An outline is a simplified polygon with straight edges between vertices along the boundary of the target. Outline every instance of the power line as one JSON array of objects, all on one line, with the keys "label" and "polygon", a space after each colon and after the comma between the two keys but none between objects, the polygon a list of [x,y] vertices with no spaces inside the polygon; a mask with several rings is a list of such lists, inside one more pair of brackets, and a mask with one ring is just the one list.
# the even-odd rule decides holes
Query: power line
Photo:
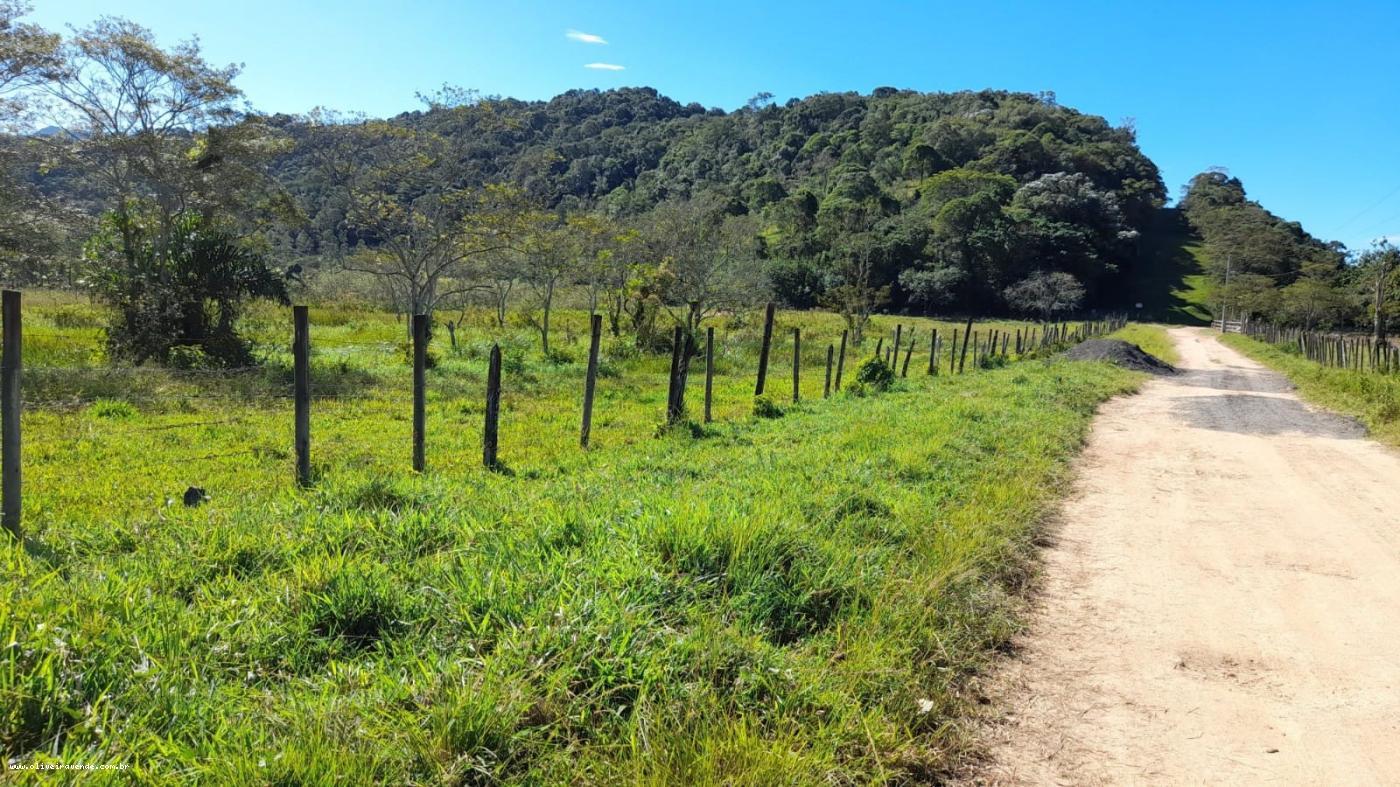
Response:
[{"label": "power line", "polygon": [[1400,192],[1400,185],[1397,186],[1381,198],[1331,230],[1326,234],[1333,235],[1338,233],[1347,226],[1365,214],[1369,212]]}]

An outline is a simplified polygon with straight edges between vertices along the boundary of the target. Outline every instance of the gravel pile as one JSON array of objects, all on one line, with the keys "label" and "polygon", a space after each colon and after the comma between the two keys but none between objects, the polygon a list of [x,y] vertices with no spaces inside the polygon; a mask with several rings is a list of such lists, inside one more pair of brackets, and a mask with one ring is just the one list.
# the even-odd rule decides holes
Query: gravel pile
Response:
[{"label": "gravel pile", "polygon": [[1116,339],[1091,339],[1083,342],[1062,353],[1067,359],[1085,361],[1106,361],[1127,369],[1161,375],[1174,374],[1177,370],[1169,364],[1145,352],[1135,344]]}]

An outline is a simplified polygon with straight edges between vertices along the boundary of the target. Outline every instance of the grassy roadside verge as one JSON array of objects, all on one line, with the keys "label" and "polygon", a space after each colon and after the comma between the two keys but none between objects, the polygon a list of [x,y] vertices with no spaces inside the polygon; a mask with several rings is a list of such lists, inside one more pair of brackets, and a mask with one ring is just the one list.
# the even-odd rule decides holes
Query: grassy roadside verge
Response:
[{"label": "grassy roadside verge", "polygon": [[[130,765],[125,775],[156,782],[329,783],[336,780],[401,783],[858,783],[932,780],[964,744],[962,683],[1012,631],[1010,593],[1027,568],[1035,524],[1055,499],[1098,403],[1135,386],[1138,377],[1105,365],[1033,361],[957,378],[911,379],[889,394],[800,404],[778,419],[749,420],[635,443],[631,450],[600,453],[557,473],[410,477],[390,481],[372,471],[338,475],[313,493],[273,489],[240,497],[238,507],[164,508],[145,520],[91,523],[104,537],[3,552],[0,617],[8,647],[0,661],[0,738],[8,755],[26,761]],[[110,486],[119,480],[104,475],[82,482]]]},{"label": "grassy roadside verge", "polygon": [[1285,374],[1297,387],[1300,394],[1310,402],[1361,419],[1374,437],[1392,446],[1400,447],[1400,378],[1326,367],[1306,359],[1290,348],[1266,343],[1246,336],[1231,334],[1219,337],[1224,344],[1267,366]]},{"label": "grassy roadside verge", "polygon": [[1105,337],[1119,339],[1135,344],[1144,351],[1166,362],[1174,365],[1180,361],[1174,344],[1164,329],[1156,325],[1133,323]]}]

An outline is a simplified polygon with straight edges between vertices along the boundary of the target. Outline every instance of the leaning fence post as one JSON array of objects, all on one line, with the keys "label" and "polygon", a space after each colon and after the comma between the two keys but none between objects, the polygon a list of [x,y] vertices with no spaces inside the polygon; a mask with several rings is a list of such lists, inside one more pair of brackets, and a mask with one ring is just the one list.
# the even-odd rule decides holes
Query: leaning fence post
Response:
[{"label": "leaning fence post", "polygon": [[759,366],[755,393],[755,397],[764,393],[772,335],[775,311],[775,303],[770,301],[766,306],[764,327],[760,351]]},{"label": "leaning fence post", "polygon": [[911,328],[910,342],[906,352],[901,371],[901,377],[907,378],[909,365],[916,343],[916,338]]},{"label": "leaning fence post", "polygon": [[792,387],[792,399],[794,403],[800,401],[800,377],[801,347],[800,328],[794,326],[793,331],[793,364]]},{"label": "leaning fence post", "polygon": [[5,290],[0,298],[2,302],[3,341],[0,347],[4,357],[0,359],[0,453],[4,454],[0,460],[0,492],[3,496],[3,525],[17,541],[22,538],[21,427],[22,396],[21,391],[22,348],[21,292],[14,290]]},{"label": "leaning fence post", "polygon": [[958,362],[958,373],[963,374],[969,344],[975,337],[974,332],[971,327],[973,322],[969,320],[964,333],[962,347]]},{"label": "leaning fence post", "polygon": [[500,401],[501,371],[501,351],[498,344],[493,344],[489,359],[487,380],[483,436],[483,464],[488,469],[494,470],[498,468],[498,428]]},{"label": "leaning fence post", "polygon": [[293,339],[294,373],[294,448],[296,460],[296,480],[298,485],[304,487],[311,485],[310,436],[310,384],[308,308],[304,305],[293,305],[294,334]]},{"label": "leaning fence post", "polygon": [[414,470],[421,473],[425,470],[426,388],[426,380],[425,376],[427,343],[428,314],[414,314],[412,318],[413,346],[413,404],[412,425],[413,429],[412,464]]},{"label": "leaning fence post", "polygon": [[580,444],[584,449],[589,446],[593,405],[594,403],[602,322],[602,314],[592,314],[590,322],[590,346],[586,372]]},{"label": "leaning fence post", "polygon": [[843,330],[841,337],[840,346],[837,362],[834,390],[840,392],[845,358],[848,334],[848,330]]},{"label": "leaning fence post", "polygon": [[709,424],[712,420],[712,405],[714,362],[714,328],[712,326],[706,328],[706,349],[705,372],[704,401],[704,422]]}]

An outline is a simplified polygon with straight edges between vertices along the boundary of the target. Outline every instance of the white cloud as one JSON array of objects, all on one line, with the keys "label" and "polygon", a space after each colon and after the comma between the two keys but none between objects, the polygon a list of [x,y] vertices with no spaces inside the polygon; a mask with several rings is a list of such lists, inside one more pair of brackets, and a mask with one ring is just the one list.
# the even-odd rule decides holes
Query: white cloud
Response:
[{"label": "white cloud", "polygon": [[565,32],[566,38],[583,43],[604,45],[608,43],[605,39],[598,35],[571,29]]},{"label": "white cloud", "polygon": [[589,69],[611,71],[621,71],[625,70],[625,66],[609,63],[596,62],[585,64],[584,67]]}]

